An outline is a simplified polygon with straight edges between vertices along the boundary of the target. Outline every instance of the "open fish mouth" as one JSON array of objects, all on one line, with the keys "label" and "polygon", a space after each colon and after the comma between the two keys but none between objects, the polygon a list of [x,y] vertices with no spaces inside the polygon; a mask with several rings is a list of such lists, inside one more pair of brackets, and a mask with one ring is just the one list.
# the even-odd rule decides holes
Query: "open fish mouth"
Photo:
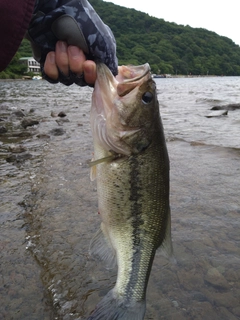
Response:
[{"label": "open fish mouth", "polygon": [[139,80],[146,76],[150,71],[150,67],[148,63],[145,63],[145,64],[138,66],[123,66],[119,67],[119,72],[116,78],[120,83],[125,83],[134,82]]},{"label": "open fish mouth", "polygon": [[[133,116],[129,110],[128,105],[137,104],[140,87],[152,79],[150,71],[150,67],[148,63],[138,66],[123,66],[119,67],[119,72],[116,78],[105,64],[99,63],[97,65],[97,82],[96,80],[93,96],[93,106],[91,110],[91,122],[93,134],[97,136],[99,141],[106,149],[115,151],[117,154],[130,155],[132,151],[130,147],[127,144],[127,138],[137,133],[140,128],[128,120]],[[128,119],[125,115],[129,113]]]}]

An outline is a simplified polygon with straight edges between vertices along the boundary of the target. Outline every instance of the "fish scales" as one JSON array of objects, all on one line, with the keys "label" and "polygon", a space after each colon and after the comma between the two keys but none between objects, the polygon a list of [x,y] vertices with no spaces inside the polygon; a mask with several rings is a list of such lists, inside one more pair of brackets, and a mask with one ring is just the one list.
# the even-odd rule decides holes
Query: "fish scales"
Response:
[{"label": "fish scales", "polygon": [[[93,176],[97,179],[98,199],[99,212],[102,220],[101,229],[97,234],[91,245],[90,251],[92,255],[108,263],[110,259],[117,262],[118,270],[117,280],[115,286],[102,300],[88,319],[96,320],[101,319],[108,320],[140,320],[144,318],[146,300],[146,289],[156,249],[161,245],[166,247],[167,251],[171,252],[169,196],[169,161],[156,94],[155,84],[150,76],[148,64],[143,66],[141,71],[135,71],[133,66],[129,69],[132,75],[128,80],[124,79],[124,72],[120,81],[113,78],[104,65],[98,65],[98,80],[91,113],[91,119],[94,142]],[[145,92],[153,92],[153,101],[151,106],[143,105],[140,99]],[[119,83],[126,86],[126,94],[118,101],[119,95],[117,91]],[[110,91],[110,97],[97,101],[104,91]],[[114,120],[113,116],[108,124],[109,113],[118,115]],[[143,116],[137,110],[142,107],[146,109]],[[114,136],[111,142],[109,137]],[[120,133],[116,134],[118,127]],[[142,77],[137,74],[142,72]],[[117,126],[112,130],[111,126]],[[99,102],[101,108],[97,107]],[[152,110],[147,110],[148,106]],[[130,94],[134,95],[128,98]],[[129,112],[126,111],[129,106]]]}]

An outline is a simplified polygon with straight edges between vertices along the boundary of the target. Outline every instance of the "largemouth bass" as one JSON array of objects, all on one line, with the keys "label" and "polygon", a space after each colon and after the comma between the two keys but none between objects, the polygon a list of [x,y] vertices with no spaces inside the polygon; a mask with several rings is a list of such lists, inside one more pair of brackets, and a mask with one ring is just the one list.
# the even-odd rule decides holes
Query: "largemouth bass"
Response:
[{"label": "largemouth bass", "polygon": [[152,79],[149,65],[120,67],[118,77],[114,77],[109,69],[103,64],[97,64],[97,78],[92,98],[91,119],[91,125],[94,143],[94,158],[91,164],[91,179],[97,179],[97,185],[99,212],[102,220],[100,229],[92,240],[90,247],[90,254],[104,262],[109,269],[117,263],[118,271],[116,284],[96,307],[87,320],[142,320],[145,314],[146,304],[146,289],[156,249],[161,246],[170,255],[172,250],[169,199],[169,161],[159,109],[155,83]]}]

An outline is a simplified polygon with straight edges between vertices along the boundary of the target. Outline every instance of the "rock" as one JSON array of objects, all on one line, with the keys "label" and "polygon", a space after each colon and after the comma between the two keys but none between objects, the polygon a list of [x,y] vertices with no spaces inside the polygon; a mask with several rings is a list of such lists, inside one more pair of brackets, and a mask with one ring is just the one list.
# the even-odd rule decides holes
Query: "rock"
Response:
[{"label": "rock", "polygon": [[227,281],[237,283],[240,279],[237,273],[233,268],[230,268],[226,270],[225,277]]},{"label": "rock", "polygon": [[217,268],[210,268],[207,273],[204,280],[205,280],[206,283],[209,284],[214,287],[218,289],[223,289],[225,290],[229,288],[229,284],[225,278],[223,276],[218,270]]},{"label": "rock", "polygon": [[219,307],[232,308],[236,308],[239,306],[239,302],[238,299],[233,296],[232,292],[229,291],[229,292],[222,293],[218,292],[212,292],[208,294],[208,300],[212,302],[211,303]]},{"label": "rock", "polygon": [[56,112],[52,111],[51,112],[51,116],[53,117],[57,117],[58,116]]},{"label": "rock", "polygon": [[58,113],[58,116],[61,117],[66,117],[66,113],[62,111]]},{"label": "rock", "polygon": [[197,270],[198,269],[193,268],[192,270],[181,270],[177,271],[178,278],[181,285],[187,290],[195,290],[197,287],[201,287],[203,284],[203,278],[202,273]]},{"label": "rock", "polygon": [[238,103],[236,104],[230,104],[222,106],[215,106],[210,109],[212,110],[224,110],[233,111],[237,109],[240,109],[240,104]]},{"label": "rock", "polygon": [[13,154],[7,157],[6,160],[6,161],[10,163],[14,163],[15,162],[20,163],[32,158],[32,155],[29,153],[23,153],[19,155],[17,154]]},{"label": "rock", "polygon": [[239,318],[240,316],[240,306],[239,306],[235,308],[233,308],[232,312],[233,310],[234,315],[238,316]]},{"label": "rock", "polygon": [[208,301],[201,302],[193,301],[193,302],[189,311],[189,316],[185,318],[187,319],[202,320],[212,320],[219,319],[218,315],[212,306]]},{"label": "rock", "polygon": [[194,292],[193,295],[193,300],[195,300],[201,302],[207,301],[207,299],[205,295],[203,293],[199,292]]},{"label": "rock", "polygon": [[228,114],[228,110],[217,110],[219,111],[214,111],[207,115],[206,117],[209,118],[215,117],[224,116]]},{"label": "rock", "polygon": [[6,127],[4,126],[0,126],[0,134],[5,133],[8,131]]},{"label": "rock", "polygon": [[25,147],[21,145],[13,145],[9,146],[9,151],[13,153],[21,153],[26,151],[27,150],[26,147]]},{"label": "rock", "polygon": [[36,137],[40,139],[49,139],[50,137],[50,135],[46,134],[42,133],[44,134],[38,134]]},{"label": "rock", "polygon": [[232,320],[236,320],[236,318],[234,314],[227,310],[227,308],[223,307],[221,307],[220,306],[219,311],[223,319]]},{"label": "rock", "polygon": [[26,114],[21,110],[16,110],[15,112],[14,110],[14,115],[21,118],[26,116]]},{"label": "rock", "polygon": [[59,125],[63,125],[65,123],[70,122],[69,119],[65,118],[67,119],[62,118],[61,119],[57,119],[55,120],[58,124]]},{"label": "rock", "polygon": [[56,129],[52,129],[50,132],[50,134],[54,135],[55,136],[60,136],[66,133],[66,131],[62,128],[54,128]]},{"label": "rock", "polygon": [[29,126],[31,126],[39,124],[39,121],[31,118],[26,118],[22,120],[21,124],[24,129],[25,129]]},{"label": "rock", "polygon": [[9,110],[9,106],[5,105],[0,105],[0,110]]}]

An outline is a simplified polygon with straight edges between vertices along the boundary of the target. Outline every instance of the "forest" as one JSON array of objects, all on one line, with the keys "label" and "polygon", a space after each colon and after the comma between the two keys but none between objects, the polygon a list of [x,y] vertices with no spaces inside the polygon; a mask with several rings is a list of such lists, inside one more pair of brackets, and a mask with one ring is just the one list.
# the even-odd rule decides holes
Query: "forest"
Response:
[{"label": "forest", "polygon": [[[89,1],[105,23],[111,28],[115,36],[117,43],[117,53],[119,65],[126,64],[131,64],[138,65],[147,62],[150,64],[153,73],[161,74],[184,75],[213,75],[240,76],[240,47],[228,38],[202,28],[193,28],[189,26],[178,25],[164,20],[152,17],[147,14],[100,0],[89,0]],[[31,56],[31,49],[28,42],[24,40],[11,64],[4,72],[0,73],[0,77],[22,73],[22,71],[17,63],[18,57]]]}]

